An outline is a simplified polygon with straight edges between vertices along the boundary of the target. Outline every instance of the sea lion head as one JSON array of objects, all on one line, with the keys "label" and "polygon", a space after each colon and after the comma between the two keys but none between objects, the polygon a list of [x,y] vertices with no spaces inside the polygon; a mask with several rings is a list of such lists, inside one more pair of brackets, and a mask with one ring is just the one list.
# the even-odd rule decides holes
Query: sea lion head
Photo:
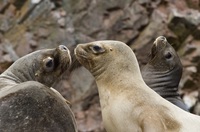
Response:
[{"label": "sea lion head", "polygon": [[153,44],[151,51],[151,57],[149,61],[144,67],[142,70],[142,74],[143,78],[147,85],[156,91],[161,95],[162,94],[166,94],[167,91],[171,91],[170,96],[173,92],[176,96],[177,95],[176,91],[178,90],[179,81],[180,81],[182,74],[182,65],[180,60],[176,52],[173,47],[169,44],[166,38],[162,36],[159,36],[155,41]]},{"label": "sea lion head", "polygon": [[3,74],[8,76],[12,78],[9,79],[17,80],[19,83],[22,82],[29,81],[34,80],[32,81],[37,81],[48,86],[51,86],[55,81],[63,72],[67,70],[71,63],[71,58],[70,53],[67,47],[63,45],[61,45],[56,48],[52,49],[45,49],[36,51],[29,54],[19,59],[8,68]]},{"label": "sea lion head", "polygon": [[[74,52],[76,57],[78,61],[92,73],[94,77],[98,76],[106,71],[107,75],[110,74],[117,74],[115,73],[110,73],[115,70],[112,69],[116,69],[119,71],[123,70],[130,71],[134,72],[135,69],[131,67],[136,67],[138,71],[139,69],[138,63],[136,63],[133,65],[132,66],[132,62],[137,62],[137,60],[134,53],[133,52],[130,47],[128,47],[125,43],[118,41],[109,40],[106,40],[102,41],[96,41],[84,44],[78,44]],[[131,52],[132,54],[129,53]]]},{"label": "sea lion head", "polygon": [[173,47],[169,44],[166,38],[162,36],[159,36],[154,42],[154,43],[151,50],[151,60],[150,58],[149,64],[154,66],[154,68],[158,71],[167,72],[173,70],[175,68],[180,68],[178,69],[182,70],[182,65],[178,56],[176,52]]}]

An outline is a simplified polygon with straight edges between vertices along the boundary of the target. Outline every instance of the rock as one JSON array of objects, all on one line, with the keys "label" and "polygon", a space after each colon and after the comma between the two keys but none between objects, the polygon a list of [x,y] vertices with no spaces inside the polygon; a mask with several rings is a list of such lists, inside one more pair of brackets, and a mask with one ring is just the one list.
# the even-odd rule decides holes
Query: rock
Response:
[{"label": "rock", "polygon": [[186,0],[188,7],[195,9],[200,10],[200,1],[198,0]]},{"label": "rock", "polygon": [[72,105],[74,103],[72,99],[73,99],[74,93],[74,89],[70,88],[72,87],[69,81],[69,77],[68,76],[64,76],[54,84],[53,87],[54,88],[62,94],[62,96],[68,100],[69,100],[69,101]]},{"label": "rock", "polygon": [[[171,31],[172,31],[179,37],[180,43],[184,42],[187,37],[194,31],[196,30],[196,28],[200,23],[200,13],[194,10],[189,10],[183,11],[181,12],[175,9],[170,10],[172,11],[169,19],[169,23],[168,26]],[[195,31],[198,32],[198,31],[199,30]]]},{"label": "rock", "polygon": [[10,63],[14,61],[12,60],[10,55],[9,54],[5,54],[2,58],[3,62],[10,62]]},{"label": "rock", "polygon": [[176,10],[183,11],[188,9],[188,7],[186,1],[187,0],[169,0],[168,3],[170,5],[167,5],[171,8],[178,9]]},{"label": "rock", "polygon": [[65,22],[65,18],[60,18],[58,21],[59,26],[62,28],[64,28],[66,24]]},{"label": "rock", "polygon": [[103,128],[101,120],[102,120],[101,117],[100,105],[98,104],[93,104],[89,109],[83,112],[79,112],[75,113],[77,121],[77,123],[79,131],[95,131],[100,132],[98,131],[105,132],[104,128]]},{"label": "rock", "polygon": [[195,104],[197,100],[198,95],[198,91],[191,91],[193,92],[189,92],[185,94],[184,93],[183,100],[188,107],[189,108],[190,108],[195,105]]},{"label": "rock", "polygon": [[22,39],[21,42],[21,44],[16,47],[16,54],[20,57],[21,57],[31,52],[32,52],[32,50],[28,42],[24,39]]},{"label": "rock", "polygon": [[0,13],[4,13],[7,8],[9,7],[10,3],[7,1],[0,1]]},{"label": "rock", "polygon": [[37,34],[37,36],[43,38],[47,38],[49,35],[50,34],[47,28],[39,28]]},{"label": "rock", "polygon": [[57,20],[61,18],[61,13],[58,11],[53,11],[51,12],[52,18],[53,18]]},{"label": "rock", "polygon": [[42,14],[44,16],[48,15],[52,7],[52,2],[49,0],[43,0],[37,4],[35,4],[31,6],[30,6],[29,10],[30,8],[31,12],[30,14],[28,9],[27,11],[28,15],[28,16],[26,20],[26,22],[30,22],[35,20],[39,18],[39,16],[40,18]]},{"label": "rock", "polygon": [[86,35],[82,33],[76,33],[75,39],[76,41],[76,43],[85,43],[95,41],[95,39],[91,38],[91,37]]},{"label": "rock", "polygon": [[9,55],[9,60],[8,57],[6,57],[9,61],[7,62],[11,61],[9,62],[13,62],[16,61],[19,57],[14,50],[12,44],[7,40],[5,40],[3,44],[3,48],[5,52]]},{"label": "rock", "polygon": [[191,77],[187,77],[189,78],[185,81],[184,86],[181,90],[186,91],[190,91],[188,92],[194,91],[198,89],[198,84],[197,86]]},{"label": "rock", "polygon": [[200,23],[197,28],[196,26],[196,28],[194,32],[192,32],[192,36],[193,35],[195,39],[200,40]]},{"label": "rock", "polygon": [[63,10],[60,10],[60,16],[65,17],[66,17],[67,14],[65,10],[61,9]]},{"label": "rock", "polygon": [[9,27],[9,22],[8,21],[6,17],[5,19],[5,16],[0,15],[0,30],[1,32],[5,32],[9,30],[10,26]]},{"label": "rock", "polygon": [[[129,46],[133,49],[141,49],[144,45],[148,44],[154,40],[154,38],[155,38],[160,34],[165,34],[166,30],[167,32],[165,25],[166,18],[165,17],[159,10],[155,10],[152,15],[152,17],[149,24],[146,27],[140,34],[138,38],[135,40],[133,45],[131,45]],[[156,27],[160,27],[159,29]]]},{"label": "rock", "polygon": [[82,100],[85,94],[88,90],[90,90],[92,83],[93,85],[94,80],[93,76],[83,67],[81,67],[77,69],[72,72],[70,76],[69,81],[71,82],[72,86],[73,90],[74,88],[74,92],[75,92],[73,97],[75,98],[71,99],[75,102],[75,101],[79,101]]},{"label": "rock", "polygon": [[149,20],[149,19],[147,16],[148,14],[145,8],[141,6],[138,2],[133,2],[133,4],[129,7],[123,10],[120,7],[119,9],[117,8],[114,10],[109,11],[105,14],[104,15],[104,28],[109,30],[110,32],[108,37],[115,40],[119,40],[127,43],[130,44],[135,37],[139,34],[139,30],[143,27],[148,24]]},{"label": "rock", "polygon": [[190,45],[186,45],[185,47],[186,49],[184,55],[186,55],[191,54],[197,50],[195,45],[191,44]]},{"label": "rock", "polygon": [[38,44],[36,41],[32,40],[30,40],[29,43],[30,47],[33,49],[37,48]]}]

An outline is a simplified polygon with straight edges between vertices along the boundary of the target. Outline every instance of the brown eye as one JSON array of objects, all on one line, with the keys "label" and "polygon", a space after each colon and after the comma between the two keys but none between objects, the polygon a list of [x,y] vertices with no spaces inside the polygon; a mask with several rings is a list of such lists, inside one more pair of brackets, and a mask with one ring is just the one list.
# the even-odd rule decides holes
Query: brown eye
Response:
[{"label": "brown eye", "polygon": [[168,59],[172,58],[172,54],[169,52],[168,51],[166,55],[165,53],[165,58]]},{"label": "brown eye", "polygon": [[43,60],[44,64],[44,67],[45,71],[49,72],[53,70],[54,68],[54,59],[50,57],[47,57],[47,58]]}]

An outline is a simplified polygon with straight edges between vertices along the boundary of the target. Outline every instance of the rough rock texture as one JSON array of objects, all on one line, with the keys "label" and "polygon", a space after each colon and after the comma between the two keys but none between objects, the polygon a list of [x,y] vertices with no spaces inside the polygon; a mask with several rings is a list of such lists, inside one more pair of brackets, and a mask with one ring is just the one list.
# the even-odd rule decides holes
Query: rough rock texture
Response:
[{"label": "rough rock texture", "polygon": [[[30,0],[22,1],[12,0],[0,1],[0,73],[3,71],[18,58],[32,51],[43,48],[51,48],[60,44],[64,44],[73,50],[76,44],[88,42],[96,40],[111,39],[123,41],[129,45],[135,52],[138,58],[141,67],[147,62],[150,49],[155,38],[161,35],[165,36],[168,40],[172,44],[179,54],[184,67],[184,71],[180,87],[180,92],[188,106],[194,106],[198,93],[200,77],[200,4],[199,0],[108,0],[104,1],[100,0],[86,0],[82,1],[78,0],[44,0],[36,4],[32,4]],[[78,125],[80,131],[104,131],[101,121],[100,109],[97,89],[93,78],[87,70],[79,65],[75,63],[76,69],[71,69],[61,81],[55,83],[55,88],[62,93],[63,96],[72,102],[72,108],[76,116]]]}]

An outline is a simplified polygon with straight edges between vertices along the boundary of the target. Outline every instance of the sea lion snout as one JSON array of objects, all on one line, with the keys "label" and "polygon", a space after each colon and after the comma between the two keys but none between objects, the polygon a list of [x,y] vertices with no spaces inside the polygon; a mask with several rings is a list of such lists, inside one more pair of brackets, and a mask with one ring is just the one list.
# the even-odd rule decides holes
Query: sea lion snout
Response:
[{"label": "sea lion snout", "polygon": [[167,41],[167,40],[164,36],[160,36],[158,37],[157,37],[154,43],[156,46],[161,43],[166,43]]},{"label": "sea lion snout", "polygon": [[168,43],[166,38],[164,36],[161,36],[157,37],[153,44],[151,51],[152,58],[154,58],[156,54],[162,50],[166,45]]},{"label": "sea lion snout", "polygon": [[[72,61],[69,49],[65,46],[64,45],[60,45],[56,48],[59,55],[63,62],[65,60],[68,64],[70,66],[72,62]],[[63,59],[64,59],[64,60],[63,61]]]},{"label": "sea lion snout", "polygon": [[68,54],[69,55],[70,55],[70,51],[69,50],[66,46],[62,45],[59,45],[57,48],[58,51],[61,52],[67,52]]},{"label": "sea lion snout", "polygon": [[69,51],[67,47],[63,45],[59,45],[58,49],[62,51]]},{"label": "sea lion snout", "polygon": [[74,53],[76,57],[79,56],[84,57],[82,58],[87,58],[86,55],[86,51],[84,45],[85,44],[78,44],[74,50]]}]

